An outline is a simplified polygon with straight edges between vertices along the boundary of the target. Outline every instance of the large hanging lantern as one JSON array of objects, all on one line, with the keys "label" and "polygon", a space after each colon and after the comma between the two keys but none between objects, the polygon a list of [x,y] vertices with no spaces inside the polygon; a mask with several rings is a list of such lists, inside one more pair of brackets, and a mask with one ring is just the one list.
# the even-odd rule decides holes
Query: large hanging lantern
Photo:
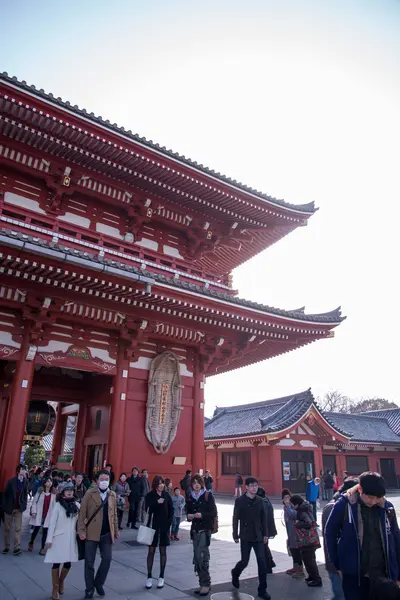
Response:
[{"label": "large hanging lantern", "polygon": [[54,409],[51,405],[44,401],[32,401],[29,406],[24,438],[25,444],[30,445],[39,444],[42,438],[51,432],[54,426],[56,418],[56,414]]}]

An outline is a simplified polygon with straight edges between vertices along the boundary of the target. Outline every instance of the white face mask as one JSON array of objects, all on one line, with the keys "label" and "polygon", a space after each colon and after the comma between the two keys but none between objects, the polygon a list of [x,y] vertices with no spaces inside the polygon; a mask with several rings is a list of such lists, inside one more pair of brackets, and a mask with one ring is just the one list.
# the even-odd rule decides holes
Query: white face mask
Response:
[{"label": "white face mask", "polygon": [[109,481],[104,480],[99,482],[99,486],[100,490],[105,491],[108,489],[109,485]]}]

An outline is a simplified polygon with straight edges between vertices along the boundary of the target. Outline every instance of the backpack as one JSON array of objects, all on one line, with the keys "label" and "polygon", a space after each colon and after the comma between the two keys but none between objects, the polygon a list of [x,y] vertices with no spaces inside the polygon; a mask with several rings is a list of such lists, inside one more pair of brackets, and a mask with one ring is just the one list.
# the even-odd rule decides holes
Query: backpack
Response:
[{"label": "backpack", "polygon": [[184,491],[186,491],[188,486],[187,484],[187,480],[185,476],[180,482],[181,489]]},{"label": "backpack", "polygon": [[[211,531],[212,534],[214,534],[218,533],[219,526],[218,517],[214,517],[213,520],[213,527]],[[208,500],[210,493],[211,492],[207,491],[205,493],[205,499],[207,503],[208,501]]]}]

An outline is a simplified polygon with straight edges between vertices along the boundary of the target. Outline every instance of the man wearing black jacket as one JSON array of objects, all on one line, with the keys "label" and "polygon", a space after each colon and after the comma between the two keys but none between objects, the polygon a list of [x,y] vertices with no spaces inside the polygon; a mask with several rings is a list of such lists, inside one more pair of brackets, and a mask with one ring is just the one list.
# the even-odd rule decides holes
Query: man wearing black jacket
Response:
[{"label": "man wearing black jacket", "polygon": [[127,479],[127,483],[130,489],[129,500],[129,506],[128,521],[127,526],[131,525],[131,529],[138,529],[136,523],[138,519],[138,514],[139,506],[143,484],[137,467],[133,467],[132,471],[132,475]]},{"label": "man wearing black jacket", "polygon": [[19,465],[16,470],[17,475],[9,480],[6,485],[2,500],[3,508],[5,515],[4,534],[5,546],[2,554],[8,554],[10,547],[10,536],[13,520],[14,522],[14,556],[21,555],[20,544],[22,516],[27,507],[28,487],[28,481],[26,477],[26,469],[24,465]]},{"label": "man wearing black jacket", "polygon": [[[258,480],[253,477],[248,477],[245,482],[246,489],[246,493],[240,497],[236,499],[235,504],[233,518],[233,538],[236,544],[240,539],[241,559],[232,570],[232,585],[237,589],[240,587],[239,578],[243,570],[248,566],[251,550],[253,548],[257,558],[259,582],[258,591],[258,596],[266,600],[270,600],[271,596],[267,591],[267,568],[265,555],[264,544],[268,543],[268,534],[266,514],[264,507],[263,500],[257,495],[258,487]],[[240,522],[240,534],[238,530]]]}]

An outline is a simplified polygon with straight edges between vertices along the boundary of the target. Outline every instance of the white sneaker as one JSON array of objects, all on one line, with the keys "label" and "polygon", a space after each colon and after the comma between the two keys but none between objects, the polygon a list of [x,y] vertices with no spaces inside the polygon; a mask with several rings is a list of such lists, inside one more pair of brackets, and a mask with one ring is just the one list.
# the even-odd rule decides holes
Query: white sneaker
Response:
[{"label": "white sneaker", "polygon": [[152,578],[148,578],[145,585],[146,589],[151,589],[153,584]]},{"label": "white sneaker", "polygon": [[158,580],[157,589],[160,589],[164,587],[164,578],[160,577]]}]

